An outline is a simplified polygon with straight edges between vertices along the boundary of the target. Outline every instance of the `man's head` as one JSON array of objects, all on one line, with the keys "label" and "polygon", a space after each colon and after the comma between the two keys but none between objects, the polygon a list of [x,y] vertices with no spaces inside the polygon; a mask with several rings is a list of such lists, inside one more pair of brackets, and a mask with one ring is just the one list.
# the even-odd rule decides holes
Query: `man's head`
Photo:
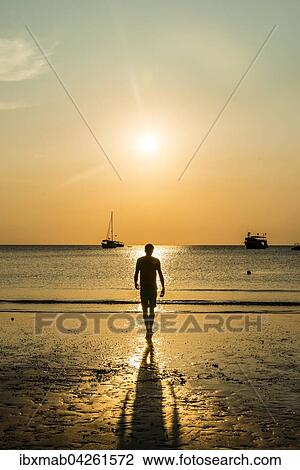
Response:
[{"label": "man's head", "polygon": [[154,250],[154,246],[150,243],[149,243],[145,245],[145,251],[146,255],[150,255],[151,256]]}]

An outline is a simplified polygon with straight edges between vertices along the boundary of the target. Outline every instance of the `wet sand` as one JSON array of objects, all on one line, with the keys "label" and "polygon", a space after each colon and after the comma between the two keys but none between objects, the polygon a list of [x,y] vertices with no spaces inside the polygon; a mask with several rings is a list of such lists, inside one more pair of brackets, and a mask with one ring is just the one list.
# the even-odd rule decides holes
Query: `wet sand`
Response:
[{"label": "wet sand", "polygon": [[[169,449],[173,448],[192,449],[299,449],[299,397],[300,315],[280,314],[263,315],[262,332],[254,327],[242,332],[219,332],[213,329],[206,332],[165,333],[160,330],[154,334],[152,344],[146,341],[143,333],[138,327],[123,333],[109,332],[105,326],[101,334],[94,334],[94,324],[89,322],[87,332],[76,333],[60,334],[55,326],[46,329],[43,335],[34,335],[34,314],[9,313],[0,316],[0,424],[1,448],[36,449]],[[181,315],[180,322],[184,321],[187,315]]]}]

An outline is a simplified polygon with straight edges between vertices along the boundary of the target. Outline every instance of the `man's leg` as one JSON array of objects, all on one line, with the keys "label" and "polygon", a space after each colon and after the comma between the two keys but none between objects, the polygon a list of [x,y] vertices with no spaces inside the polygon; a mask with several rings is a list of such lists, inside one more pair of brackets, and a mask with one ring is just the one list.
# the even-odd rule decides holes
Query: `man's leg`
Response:
[{"label": "man's leg", "polygon": [[143,314],[143,319],[145,324],[146,330],[146,334],[148,335],[150,330],[149,329],[149,322],[148,309],[149,303],[148,299],[143,298],[142,304]]},{"label": "man's leg", "polygon": [[147,312],[144,312],[143,315],[144,320],[146,329],[146,334],[148,335],[152,333],[152,324],[150,318],[151,318],[150,315],[149,316]]},{"label": "man's leg", "polygon": [[152,305],[150,305],[150,312],[148,317],[149,333],[153,334],[152,328],[153,330],[153,326],[155,314],[154,309],[155,307]]},{"label": "man's leg", "polygon": [[150,313],[149,314],[149,329],[151,334],[153,333],[152,328],[153,330],[153,326],[155,315],[154,308],[155,310],[156,304],[157,292],[155,289],[151,294],[149,300]]}]

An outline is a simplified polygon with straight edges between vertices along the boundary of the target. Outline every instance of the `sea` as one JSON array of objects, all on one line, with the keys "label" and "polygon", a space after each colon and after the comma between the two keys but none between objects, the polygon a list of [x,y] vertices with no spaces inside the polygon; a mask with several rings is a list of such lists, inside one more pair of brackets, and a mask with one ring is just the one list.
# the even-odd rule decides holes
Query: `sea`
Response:
[{"label": "sea", "polygon": [[[248,250],[241,246],[194,246],[156,246],[153,255],[160,259],[166,285],[166,296],[158,300],[157,310],[163,312],[189,312],[202,313],[241,312],[300,313],[300,251],[294,251],[288,246],[272,246],[265,250]],[[64,311],[91,312],[140,311],[139,292],[134,288],[133,279],[136,259],[144,254],[142,246],[133,246],[109,250],[105,250],[98,246],[1,246],[0,247],[0,312],[60,312]]]}]

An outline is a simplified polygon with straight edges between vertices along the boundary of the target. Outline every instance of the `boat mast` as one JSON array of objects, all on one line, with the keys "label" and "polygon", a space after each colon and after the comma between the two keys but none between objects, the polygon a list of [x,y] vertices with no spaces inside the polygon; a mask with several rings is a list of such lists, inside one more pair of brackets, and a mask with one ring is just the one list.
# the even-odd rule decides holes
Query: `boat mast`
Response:
[{"label": "boat mast", "polygon": [[113,211],[111,211],[111,223],[110,221],[111,227],[111,240],[114,240],[114,228],[113,224],[114,226],[113,221]]}]

